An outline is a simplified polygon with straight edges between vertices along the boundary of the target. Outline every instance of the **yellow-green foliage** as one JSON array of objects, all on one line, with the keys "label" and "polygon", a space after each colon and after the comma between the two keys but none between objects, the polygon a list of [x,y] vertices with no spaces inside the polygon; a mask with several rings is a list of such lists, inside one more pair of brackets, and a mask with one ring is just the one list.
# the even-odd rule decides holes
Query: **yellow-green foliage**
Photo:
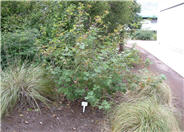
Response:
[{"label": "yellow-green foliage", "polygon": [[177,122],[173,114],[168,107],[161,105],[160,105],[153,99],[147,99],[147,100],[128,103],[123,103],[118,106],[114,111],[112,118],[111,117],[112,132],[179,132],[179,130]]},{"label": "yellow-green foliage", "polygon": [[35,106],[39,108],[38,103],[37,101],[41,101],[43,103],[47,104],[49,100],[46,97],[50,94],[52,94],[52,90],[53,90],[52,84],[50,80],[44,76],[44,71],[38,65],[37,67],[33,66],[29,66],[29,67],[23,64],[22,66],[13,66],[9,67],[4,71],[1,72],[1,78],[2,76],[1,85],[1,116],[13,109],[16,104],[23,104],[27,103],[31,105]]}]

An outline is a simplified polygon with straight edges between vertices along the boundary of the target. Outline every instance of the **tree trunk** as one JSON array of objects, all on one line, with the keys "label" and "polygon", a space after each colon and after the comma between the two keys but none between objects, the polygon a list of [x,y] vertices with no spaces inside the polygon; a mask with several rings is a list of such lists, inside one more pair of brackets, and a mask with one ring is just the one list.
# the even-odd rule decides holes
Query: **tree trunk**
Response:
[{"label": "tree trunk", "polygon": [[124,52],[124,44],[123,43],[119,43],[119,52],[120,54],[123,50]]}]

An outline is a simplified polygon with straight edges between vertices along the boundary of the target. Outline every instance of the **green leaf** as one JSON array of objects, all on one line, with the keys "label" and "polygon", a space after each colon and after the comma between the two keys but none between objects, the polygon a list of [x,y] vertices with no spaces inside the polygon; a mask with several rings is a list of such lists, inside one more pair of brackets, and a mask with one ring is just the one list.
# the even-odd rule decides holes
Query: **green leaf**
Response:
[{"label": "green leaf", "polygon": [[109,110],[111,107],[110,103],[105,100],[103,100],[103,101],[99,107],[99,109]]}]

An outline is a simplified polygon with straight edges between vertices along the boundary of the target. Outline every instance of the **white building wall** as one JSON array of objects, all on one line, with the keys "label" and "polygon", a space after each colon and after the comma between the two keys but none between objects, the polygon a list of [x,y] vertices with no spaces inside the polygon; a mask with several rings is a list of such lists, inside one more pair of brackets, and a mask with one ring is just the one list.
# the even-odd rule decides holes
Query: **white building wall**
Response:
[{"label": "white building wall", "polygon": [[[158,41],[161,45],[165,46],[170,49],[177,52],[177,53],[182,54],[184,55],[184,4],[161,12],[160,11],[158,18],[158,26],[159,24],[158,33]],[[173,5],[169,4],[171,5],[169,6],[175,6]],[[184,57],[183,60],[181,61],[184,61]],[[164,7],[167,8],[169,7]],[[178,2],[177,4],[179,4]]]}]

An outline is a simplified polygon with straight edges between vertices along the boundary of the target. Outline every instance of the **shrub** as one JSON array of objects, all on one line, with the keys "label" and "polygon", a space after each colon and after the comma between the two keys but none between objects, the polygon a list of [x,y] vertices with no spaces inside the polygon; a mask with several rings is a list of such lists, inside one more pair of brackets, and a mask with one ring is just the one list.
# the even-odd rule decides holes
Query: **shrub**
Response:
[{"label": "shrub", "polygon": [[179,128],[176,120],[170,109],[168,107],[157,104],[155,100],[154,102],[154,99],[147,99],[147,100],[135,102],[133,103],[123,103],[118,106],[114,109],[114,113],[112,115],[111,122],[112,128],[112,132],[179,132]]},{"label": "shrub", "polygon": [[[132,49],[125,51],[119,54],[117,52],[117,44],[123,40],[120,36],[120,32],[123,30],[123,26],[119,26],[113,33],[105,34],[107,29],[106,25],[104,24],[103,19],[108,13],[101,17],[96,15],[95,22],[91,23],[89,29],[86,29],[82,22],[86,20],[89,16],[85,11],[85,7],[81,2],[79,7],[72,5],[68,6],[63,12],[64,16],[62,22],[58,20],[52,25],[56,28],[50,29],[50,34],[51,38],[47,38],[44,27],[41,32],[41,37],[37,43],[40,47],[40,53],[44,56],[45,67],[52,71],[51,73],[55,78],[59,93],[63,93],[68,100],[84,99],[88,101],[92,106],[97,107],[101,109],[109,109],[110,105],[109,96],[118,91],[126,92],[126,85],[122,82],[123,74],[121,74],[122,70],[125,74],[133,65],[133,63],[138,63],[137,51]],[[67,23],[69,23],[71,17],[74,18],[73,23],[70,23],[70,29],[64,29]]]},{"label": "shrub", "polygon": [[[126,27],[131,23],[136,23],[137,19],[130,20],[139,16],[133,14],[136,14],[140,8],[136,2],[80,2],[70,2],[66,1],[64,2],[3,2],[2,5],[2,30],[3,34],[2,49],[2,59],[1,63],[4,68],[11,64],[13,59],[19,57],[23,64],[24,60],[31,62],[37,58],[37,49],[39,49],[39,53],[42,55],[45,67],[50,70],[53,78],[57,85],[59,93],[63,93],[68,99],[73,100],[81,98],[87,100],[94,106],[100,106],[98,107],[108,109],[110,105],[109,100],[109,96],[117,91],[126,91],[126,87],[122,80],[122,76],[121,71],[125,72],[129,71],[129,68],[133,66],[133,63],[138,63],[135,50],[127,50],[121,54],[117,54],[117,45],[123,43],[125,27]],[[35,28],[38,30],[31,30],[21,31],[24,29],[32,29]],[[100,10],[99,13],[96,9]],[[115,19],[118,20],[114,23]]]},{"label": "shrub", "polygon": [[1,116],[12,110],[15,106],[16,105],[21,105],[28,104],[39,109],[39,106],[38,101],[39,101],[47,105],[49,101],[50,100],[46,98],[48,97],[52,97],[54,94],[54,89],[52,81],[46,76],[43,69],[39,66],[28,66],[25,64],[21,65],[23,66],[17,65],[12,65],[10,66],[5,70],[1,72],[1,78],[2,76],[1,85]]},{"label": "shrub", "polygon": [[164,75],[157,76],[152,73],[145,70],[141,70],[143,71],[139,71],[136,76],[138,77],[136,78],[132,78],[132,81],[135,82],[136,82],[135,88],[126,94],[129,99],[130,100],[134,101],[139,100],[144,100],[144,99],[152,97],[156,99],[159,104],[166,104],[170,106],[171,104],[171,93],[170,89],[164,81],[166,79]]},{"label": "shrub", "polygon": [[147,30],[138,30],[133,34],[132,38],[136,40],[156,40],[156,32],[155,31]]},{"label": "shrub", "polygon": [[[102,16],[104,13],[104,11],[108,11],[110,14],[104,19],[105,23],[110,23],[109,26],[109,30],[110,28],[112,32],[118,25],[119,24],[126,24],[131,28],[129,29],[136,28],[136,23],[139,23],[138,25],[140,25],[140,17],[137,13],[141,12],[140,11],[140,5],[135,1],[115,1],[111,2],[105,1],[80,1],[82,2],[74,1],[61,1],[57,2],[49,1],[42,2],[27,1],[23,2],[17,1],[2,1],[2,17],[1,28],[3,33],[6,32],[13,32],[18,29],[21,30],[27,28],[27,27],[31,29],[33,28],[37,28],[39,30],[41,26],[42,26],[49,29],[54,27],[50,27],[50,23],[52,23],[56,16],[60,18],[60,20],[64,17],[63,10],[72,5],[77,6],[75,7],[80,7],[80,3],[84,3],[85,9],[89,14],[90,16],[87,21],[85,21],[86,25],[88,25],[93,21],[94,21],[95,16]],[[70,22],[66,27],[65,25],[65,29],[69,27],[73,21],[72,22],[73,17],[70,17]]]},{"label": "shrub", "polygon": [[15,59],[18,58],[23,62],[26,60],[28,62],[32,62],[34,59],[34,62],[37,58],[38,60],[38,56],[36,55],[38,51],[38,50],[35,44],[34,44],[39,34],[38,30],[34,29],[30,29],[32,30],[21,31],[17,31],[14,33],[12,33],[10,32],[2,35],[2,40],[1,57],[1,62],[2,68],[4,68],[9,65],[11,65],[12,61],[13,63]]}]

